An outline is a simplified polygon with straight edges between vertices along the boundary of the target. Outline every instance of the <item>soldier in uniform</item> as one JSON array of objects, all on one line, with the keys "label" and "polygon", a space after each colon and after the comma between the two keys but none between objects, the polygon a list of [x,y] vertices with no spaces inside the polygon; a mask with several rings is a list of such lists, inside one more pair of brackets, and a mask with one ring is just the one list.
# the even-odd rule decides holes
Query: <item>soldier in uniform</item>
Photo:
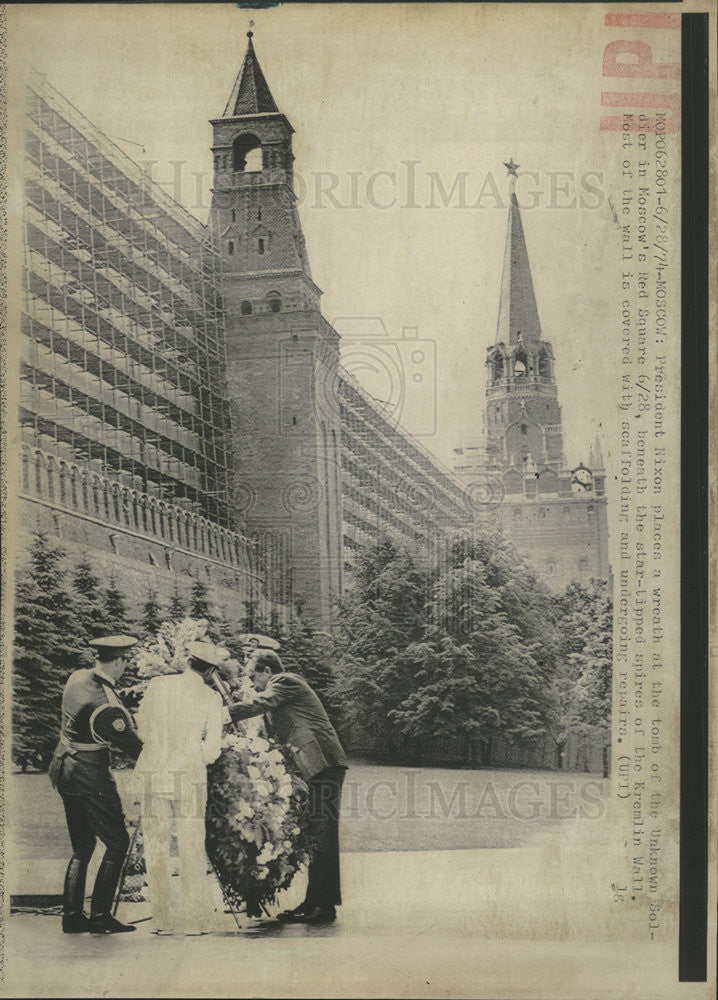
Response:
[{"label": "soldier in uniform", "polygon": [[309,869],[305,900],[293,910],[279,914],[283,921],[319,924],[333,922],[336,918],[336,906],[341,904],[338,824],[342,785],[348,764],[346,756],[335,731],[317,695],[301,676],[285,671],[278,655],[271,649],[263,648],[259,645],[247,661],[253,683],[258,692],[251,700],[229,704],[229,715],[234,722],[264,714],[268,732],[291,749],[297,766],[308,785],[309,793],[308,825],[313,854]]},{"label": "soldier in uniform", "polygon": [[[119,700],[116,685],[125,669],[130,649],[138,641],[132,636],[118,635],[94,639],[90,643],[96,652],[98,661],[94,669],[78,669],[69,677],[63,694],[61,734],[50,768],[50,778],[63,800],[73,853],[65,876],[62,926],[63,932],[104,934],[134,931],[135,926],[123,924],[112,916],[111,910],[129,843],[122,806],[114,779],[110,773],[110,748],[120,749],[136,760],[142,747],[131,717]],[[94,885],[89,920],[83,912],[87,868],[99,837],[106,848]]]}]

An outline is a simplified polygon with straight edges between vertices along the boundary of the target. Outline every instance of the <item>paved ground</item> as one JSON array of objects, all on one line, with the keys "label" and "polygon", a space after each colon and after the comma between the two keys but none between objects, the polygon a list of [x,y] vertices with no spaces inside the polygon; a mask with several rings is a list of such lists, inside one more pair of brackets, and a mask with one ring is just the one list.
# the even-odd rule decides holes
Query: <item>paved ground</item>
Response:
[{"label": "paved ground", "polygon": [[[437,768],[409,768],[354,764],[348,773],[343,793],[341,840],[343,852],[491,848],[530,846],[545,836],[552,836],[571,815],[582,816],[589,824],[604,813],[608,782],[593,774],[506,770],[465,770]],[[61,801],[44,774],[12,775],[8,790],[10,805],[17,857],[42,860],[66,856],[68,841]],[[119,790],[124,791],[130,772],[117,772]],[[131,797],[123,795],[127,813],[133,810]]]},{"label": "paved ground", "polygon": [[[343,856],[345,902],[338,923],[322,929],[297,926],[235,929],[230,918],[220,913],[214,934],[197,939],[152,936],[150,922],[139,923],[137,933],[110,938],[62,936],[58,917],[15,915],[8,922],[5,996],[42,996],[361,997],[544,997],[647,1000],[709,997],[709,993],[676,988],[664,992],[657,984],[676,977],[675,943],[632,944],[631,935],[643,934],[639,920],[626,921],[624,911],[614,903],[599,860],[605,861],[605,845],[570,843],[533,849],[398,853],[354,853]],[[148,913],[142,904],[124,904],[119,916],[138,921]]]},{"label": "paved ground", "polygon": [[[605,785],[594,776],[506,771],[476,772],[437,770],[414,771],[366,766],[353,767],[342,806],[344,903],[338,923],[321,929],[243,921],[240,931],[225,911],[215,885],[216,914],[213,934],[200,938],[155,937],[148,904],[122,904],[119,917],[138,924],[135,934],[102,939],[61,935],[58,916],[18,914],[8,920],[4,996],[293,996],[508,997],[617,998],[680,998],[677,987],[663,992],[658,983],[672,980],[676,965],[674,938],[669,934],[669,945],[632,943],[646,938],[642,922],[614,903],[610,885],[613,866],[605,821]],[[57,797],[49,790],[46,776],[15,776],[9,790],[15,802],[16,854],[10,866],[10,892],[59,891],[68,844]],[[293,906],[303,895],[302,875],[278,905]],[[704,994],[682,991],[692,1000]]]}]

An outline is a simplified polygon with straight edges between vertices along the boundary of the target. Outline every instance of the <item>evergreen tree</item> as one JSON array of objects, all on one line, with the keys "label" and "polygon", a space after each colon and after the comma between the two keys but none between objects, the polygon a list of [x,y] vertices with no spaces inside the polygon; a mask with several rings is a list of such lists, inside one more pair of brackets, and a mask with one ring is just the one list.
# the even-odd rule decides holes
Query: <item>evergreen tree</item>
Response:
[{"label": "evergreen tree", "polygon": [[107,626],[106,613],[99,579],[85,553],[76,565],[72,577],[72,585],[75,592],[75,607],[77,616],[85,641],[107,634]]},{"label": "evergreen tree", "polygon": [[[102,593],[103,634],[120,634],[127,633],[137,635],[139,628],[130,616],[127,610],[126,598],[119,586],[115,575],[111,572],[107,586]],[[138,677],[136,661],[131,660],[127,665],[118,683],[118,689],[124,690],[136,687]],[[128,766],[130,760],[123,755],[112,755],[115,766]],[[137,706],[134,700],[128,695],[124,695],[126,706],[134,710]]]},{"label": "evergreen tree", "polygon": [[162,605],[160,604],[156,590],[150,585],[147,592],[147,597],[143,607],[141,622],[142,631],[145,636],[150,636],[154,637],[158,632],[163,620],[163,616]]},{"label": "evergreen tree", "polygon": [[292,621],[281,639],[280,655],[286,670],[297,673],[302,676],[319,696],[330,715],[334,714],[333,686],[335,678],[335,674],[331,666],[330,648],[327,636],[318,634],[310,625],[301,621]]},{"label": "evergreen tree", "polygon": [[23,768],[32,762],[46,768],[58,739],[61,697],[65,682],[73,670],[92,662],[85,644],[82,628],[77,620],[73,595],[66,583],[66,574],[62,565],[64,554],[61,548],[52,545],[44,532],[38,531],[33,534],[29,552],[29,565],[19,576],[16,591],[13,696],[13,757]]},{"label": "evergreen tree", "polygon": [[178,621],[182,619],[186,616],[186,603],[180,591],[177,579],[175,579],[172,596],[168,610],[168,616],[171,621]]},{"label": "evergreen tree", "polygon": [[107,634],[120,634],[128,631],[130,627],[130,619],[128,615],[125,596],[119,588],[116,577],[113,572],[109,578],[108,586],[104,589],[102,601],[104,616],[104,624],[103,631]]},{"label": "evergreen tree", "polygon": [[209,597],[209,589],[206,583],[199,577],[194,579],[191,589],[190,606],[189,613],[190,617],[198,619],[204,618],[210,621],[214,621],[215,617],[212,610],[212,606]]},{"label": "evergreen tree", "polygon": [[563,753],[569,737],[572,733],[584,740],[602,742],[604,746],[604,773],[607,777],[607,755],[605,748],[609,742],[612,678],[612,599],[604,581],[593,580],[586,584],[571,583],[558,600],[562,661],[547,691],[551,722],[550,731],[557,749],[557,764],[563,767]]},{"label": "evergreen tree", "polygon": [[244,632],[276,635],[276,630],[272,632],[272,627],[263,614],[260,609],[259,601],[253,599],[244,601],[245,614],[242,628]]},{"label": "evergreen tree", "polygon": [[499,736],[518,745],[527,745],[546,733],[546,707],[542,696],[559,648],[551,597],[504,538],[498,534],[458,540],[438,559],[384,537],[360,556],[355,585],[343,603],[335,632],[337,677],[330,691],[342,709],[348,741],[363,733],[384,748],[386,755],[423,759],[427,740],[459,746],[465,763],[489,763],[493,739]]},{"label": "evergreen tree", "polygon": [[336,676],[329,693],[334,715],[343,738],[349,745],[365,735],[388,758],[400,755],[407,741],[401,727],[391,714],[413,690],[414,664],[398,656],[408,645],[423,640],[427,581],[433,571],[415,549],[400,546],[386,535],[361,553],[358,560],[355,585],[342,602],[334,635]]},{"label": "evergreen tree", "polygon": [[427,736],[449,738],[459,742],[465,763],[490,763],[491,742],[497,735],[520,745],[545,732],[541,701],[542,678],[535,656],[536,644],[527,643],[504,609],[500,592],[489,584],[487,568],[482,561],[466,557],[462,565],[445,570],[435,585],[433,599],[427,610],[427,626],[424,641],[408,646],[397,661],[413,668],[412,693],[390,714],[405,734],[418,738]]},{"label": "evergreen tree", "polygon": [[78,595],[86,598],[90,598],[94,597],[98,594],[100,586],[100,581],[93,569],[86,552],[83,553],[79,561],[75,566],[73,577],[73,586]]}]

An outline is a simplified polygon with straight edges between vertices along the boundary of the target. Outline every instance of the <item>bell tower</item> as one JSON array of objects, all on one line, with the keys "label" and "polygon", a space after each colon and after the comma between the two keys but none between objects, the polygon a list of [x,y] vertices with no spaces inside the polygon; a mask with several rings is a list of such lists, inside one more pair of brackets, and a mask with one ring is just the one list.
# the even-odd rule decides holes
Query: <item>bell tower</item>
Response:
[{"label": "bell tower", "polygon": [[247,51],[222,116],[212,121],[214,170],[210,222],[213,243],[221,259],[234,461],[233,507],[236,519],[264,550],[274,598],[321,623],[342,590],[342,539],[340,430],[337,391],[339,336],[320,314],[321,291],[313,281],[293,188],[292,126],[276,104],[257,59],[250,30]]},{"label": "bell tower", "polygon": [[512,468],[521,476],[543,469],[560,470],[564,464],[560,409],[554,370],[554,359],[551,343],[543,339],[520,212],[515,190],[518,165],[511,160],[506,166],[509,172],[509,211],[496,340],[488,349],[486,358],[487,378],[485,426],[486,432],[486,458],[489,469],[504,472]]}]

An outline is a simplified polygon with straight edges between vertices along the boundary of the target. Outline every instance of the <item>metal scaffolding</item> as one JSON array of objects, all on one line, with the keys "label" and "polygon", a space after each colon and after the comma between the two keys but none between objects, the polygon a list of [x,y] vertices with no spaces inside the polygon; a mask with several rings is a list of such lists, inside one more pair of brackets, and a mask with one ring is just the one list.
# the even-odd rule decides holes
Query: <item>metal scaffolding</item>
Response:
[{"label": "metal scaffolding", "polygon": [[230,411],[224,390],[225,342],[217,260],[204,227],[155,184],[140,169],[39,76],[29,86],[25,189],[26,194],[21,419],[24,441],[69,460],[77,460],[125,485],[188,507],[222,525],[229,525]]}]

